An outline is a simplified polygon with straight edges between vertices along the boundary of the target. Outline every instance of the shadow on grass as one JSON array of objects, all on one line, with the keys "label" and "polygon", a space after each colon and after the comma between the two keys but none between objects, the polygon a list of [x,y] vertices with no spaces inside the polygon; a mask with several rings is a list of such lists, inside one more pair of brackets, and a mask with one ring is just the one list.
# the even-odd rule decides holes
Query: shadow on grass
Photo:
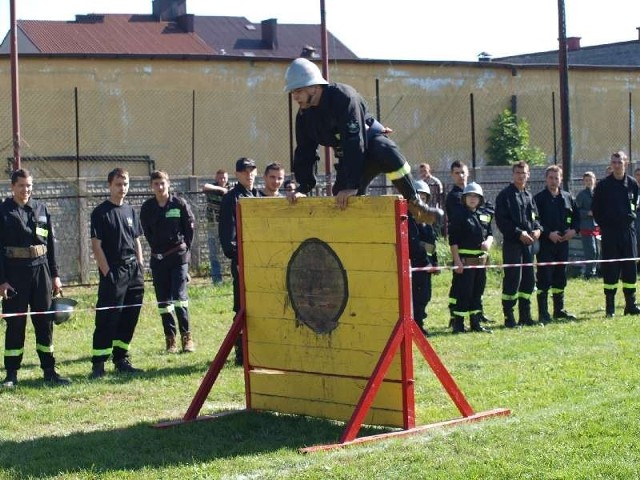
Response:
[{"label": "shadow on grass", "polygon": [[[343,424],[316,418],[248,411],[207,421],[194,422],[163,429],[151,428],[150,424],[141,424],[121,429],[72,434],[64,437],[51,437],[20,441],[2,442],[0,450],[0,466],[20,479],[30,476],[37,477],[84,472],[100,473],[121,470],[135,471],[142,469],[169,467],[211,461],[222,458],[268,453],[281,449],[296,449],[306,446],[331,443],[336,443],[345,428]],[[390,430],[363,426],[359,436],[378,434]]]}]

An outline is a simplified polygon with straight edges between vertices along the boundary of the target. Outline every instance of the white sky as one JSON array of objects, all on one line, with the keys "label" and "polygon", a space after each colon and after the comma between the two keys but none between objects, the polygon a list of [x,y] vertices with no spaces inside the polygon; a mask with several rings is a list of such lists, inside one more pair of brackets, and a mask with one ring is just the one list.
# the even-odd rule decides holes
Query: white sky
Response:
[{"label": "white sky", "polygon": [[[558,49],[558,0],[442,0],[438,1],[410,0],[325,0],[328,29],[361,58],[476,61],[479,52],[487,52],[495,57]],[[640,23],[640,0],[565,0],[567,35],[581,37],[581,46],[637,40]],[[320,23],[320,0],[187,0],[187,12],[198,15],[224,15],[245,17],[254,22],[276,17],[279,23]],[[151,13],[152,0],[15,0],[18,20],[73,20],[76,14],[99,13]],[[10,0],[0,0],[0,35],[4,36],[10,28]]]}]

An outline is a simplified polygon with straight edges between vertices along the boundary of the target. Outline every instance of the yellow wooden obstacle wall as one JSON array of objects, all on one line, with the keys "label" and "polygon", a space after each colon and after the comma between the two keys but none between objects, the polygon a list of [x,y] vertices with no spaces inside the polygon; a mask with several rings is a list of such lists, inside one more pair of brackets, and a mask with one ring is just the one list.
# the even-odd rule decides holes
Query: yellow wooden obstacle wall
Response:
[{"label": "yellow wooden obstacle wall", "polygon": [[[396,256],[396,196],[350,198],[347,210],[338,210],[334,198],[302,198],[293,206],[283,198],[240,199],[246,302],[250,394],[251,408],[343,420],[349,420],[399,317],[398,266]],[[329,333],[319,334],[298,321],[288,294],[286,280],[288,264],[301,243],[312,237],[326,242],[337,255],[345,270],[348,284],[348,300],[336,328]],[[365,420],[367,424],[403,426],[400,360],[397,354]]]}]

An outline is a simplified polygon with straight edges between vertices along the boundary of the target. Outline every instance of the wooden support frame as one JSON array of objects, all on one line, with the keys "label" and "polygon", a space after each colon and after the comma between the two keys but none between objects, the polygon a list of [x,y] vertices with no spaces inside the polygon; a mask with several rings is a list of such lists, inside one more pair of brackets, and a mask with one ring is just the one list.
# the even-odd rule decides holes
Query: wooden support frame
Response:
[{"label": "wooden support frame", "polygon": [[[343,447],[361,443],[406,435],[413,435],[432,429],[479,421],[492,417],[509,415],[511,410],[500,408],[476,413],[428,341],[419,329],[412,317],[410,264],[408,243],[407,206],[405,201],[396,200],[395,208],[396,218],[396,256],[398,265],[398,287],[399,317],[338,443],[313,446],[299,449],[302,454]],[[196,393],[187,411],[181,420],[164,422],[154,425],[159,429],[187,422],[215,419],[225,415],[251,410],[250,377],[251,366],[248,362],[248,335],[246,317],[246,303],[242,248],[241,210],[239,205],[237,210],[241,308]],[[420,426],[415,425],[415,400],[413,364],[413,347],[414,343],[461,414],[461,418]],[[237,339],[242,335],[244,350],[244,365],[246,409],[207,416],[198,416],[203,405]],[[358,438],[357,436],[396,355],[400,355],[402,395],[402,429],[382,434]]]}]

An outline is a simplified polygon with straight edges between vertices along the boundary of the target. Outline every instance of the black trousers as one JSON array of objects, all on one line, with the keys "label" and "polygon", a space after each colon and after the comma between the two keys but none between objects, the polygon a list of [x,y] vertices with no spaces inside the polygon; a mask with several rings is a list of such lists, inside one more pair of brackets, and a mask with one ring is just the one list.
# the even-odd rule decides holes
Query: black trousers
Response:
[{"label": "black trousers", "polygon": [[[635,230],[630,229],[602,229],[601,251],[602,259],[633,258],[637,257],[636,234]],[[615,292],[619,280],[621,279],[623,284],[623,290],[635,293],[637,276],[636,265],[634,261],[628,261],[626,262],[617,262],[603,263],[601,267],[605,292],[610,291]]]},{"label": "black trousers", "polygon": [[142,270],[137,261],[112,267],[107,276],[100,274],[93,341],[92,363],[107,361],[112,354],[114,363],[127,357],[130,345],[138,320],[144,295],[144,280]]},{"label": "black trousers", "polygon": [[453,294],[456,299],[456,303],[453,309],[453,314],[459,316],[467,318],[474,314],[481,313],[482,309],[482,297],[486,284],[486,270],[484,269],[466,269],[460,274],[454,272],[452,279],[452,290]]},{"label": "black trousers", "polygon": [[[52,284],[48,263],[31,267],[15,266],[8,262],[6,264],[7,281],[18,293],[10,299],[3,299],[2,303],[3,313],[7,314],[27,312],[29,308],[32,322],[34,327],[36,340],[36,349],[40,362],[41,368],[53,368],[55,364],[52,341],[53,333],[53,316],[49,314],[40,314],[36,312],[49,311],[51,306]],[[26,322],[26,315],[6,317],[6,328],[4,362],[5,369],[11,369],[16,370],[20,368],[23,356],[24,349]]]},{"label": "black trousers", "polygon": [[[541,292],[547,292],[551,289],[551,294],[556,294],[563,293],[567,283],[567,265],[555,265],[551,266],[538,266],[536,271],[537,289]],[[540,250],[537,256],[538,262],[565,262],[568,260],[569,248],[569,242],[554,243],[546,240],[540,242]]]},{"label": "black trousers", "polygon": [[424,271],[417,271],[411,273],[412,289],[412,294],[413,316],[415,321],[420,327],[424,327],[424,321],[427,316],[426,312],[426,308],[431,299],[432,292],[431,279],[432,274]]},{"label": "black trousers", "polygon": [[174,311],[178,322],[179,333],[183,335],[190,331],[189,321],[187,284],[188,274],[188,264],[171,264],[160,260],[152,269],[153,284],[163,325],[163,329],[166,336],[174,336],[177,334],[176,323],[172,311]]},{"label": "black trousers", "polygon": [[[511,310],[519,298],[529,302],[535,286],[534,270],[532,265],[524,267],[518,266],[516,267],[505,267],[502,288],[502,299],[503,309]],[[520,242],[513,242],[505,241],[502,248],[504,264],[511,264],[532,263],[533,259],[532,246],[527,246]]]},{"label": "black trousers", "polygon": [[[408,165],[405,158],[400,151],[397,145],[385,135],[377,135],[369,140],[362,170],[358,195],[365,195],[368,186],[376,176],[382,173],[389,174],[394,174],[395,179],[391,181],[405,199],[411,199],[415,197],[416,193],[411,178],[411,171],[401,172],[404,166]],[[336,180],[332,188],[334,195],[347,188],[347,180],[346,175],[339,165],[335,168],[337,169]]]}]

